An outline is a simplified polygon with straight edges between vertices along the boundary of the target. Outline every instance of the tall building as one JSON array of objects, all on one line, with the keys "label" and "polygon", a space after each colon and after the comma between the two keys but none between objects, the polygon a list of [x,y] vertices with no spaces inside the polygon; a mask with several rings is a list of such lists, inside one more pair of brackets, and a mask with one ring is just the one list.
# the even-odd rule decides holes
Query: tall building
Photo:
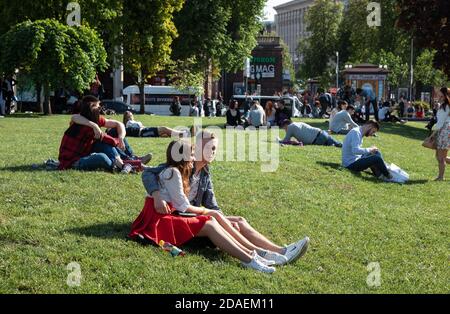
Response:
[{"label": "tall building", "polygon": [[[284,42],[288,45],[290,53],[296,69],[297,70],[302,57],[297,54],[297,48],[300,41],[311,35],[307,30],[305,18],[308,9],[314,4],[314,0],[294,0],[287,3],[274,7],[274,8],[277,13],[275,16],[275,22],[277,34],[282,38]],[[343,2],[346,7],[348,4],[348,0],[334,0]]]},{"label": "tall building", "polygon": [[293,61],[296,68],[301,60],[301,56],[298,56],[297,51],[298,44],[300,40],[306,38],[310,35],[306,28],[305,16],[308,9],[314,4],[314,0],[294,0],[287,3],[274,7],[276,12],[275,19],[276,29],[278,34],[288,46]]}]

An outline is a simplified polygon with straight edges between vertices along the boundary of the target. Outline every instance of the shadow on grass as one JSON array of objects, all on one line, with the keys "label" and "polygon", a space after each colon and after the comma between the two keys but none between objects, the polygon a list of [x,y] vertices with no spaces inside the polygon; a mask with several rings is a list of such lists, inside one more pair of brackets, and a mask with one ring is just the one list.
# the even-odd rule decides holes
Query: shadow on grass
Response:
[{"label": "shadow on grass", "polygon": [[46,117],[46,115],[37,113],[17,113],[10,115],[6,116],[6,119],[10,119],[12,118],[16,119],[19,118],[41,118]]},{"label": "shadow on grass", "polygon": [[46,171],[51,172],[53,171],[47,171],[44,165],[20,165],[18,166],[0,167],[0,171],[22,172],[48,172]]},{"label": "shadow on grass", "polygon": [[113,222],[109,223],[99,224],[83,227],[66,230],[67,232],[84,236],[105,239],[117,239],[128,240],[127,236],[130,231],[131,223],[120,223]]},{"label": "shadow on grass", "polygon": [[[112,239],[117,239],[127,241],[134,241],[128,237],[132,223],[120,223],[112,222],[110,223],[99,224],[83,227],[70,229],[65,231],[70,233],[84,236],[109,240]],[[205,257],[213,261],[222,259],[221,257],[223,253],[217,250],[214,244],[207,238],[194,238],[182,246],[182,249],[186,251],[189,254],[193,254]],[[147,240],[143,242],[137,240],[136,242],[144,246],[150,246],[158,248],[158,246],[152,242]]]},{"label": "shadow on grass", "polygon": [[[317,164],[320,165],[325,168],[332,171],[343,171],[345,170],[354,175],[354,176],[364,180],[373,182],[374,183],[384,183],[384,182],[377,178],[373,176],[373,174],[369,171],[360,172],[356,172],[348,170],[341,166],[341,164],[335,163],[326,162],[318,161]],[[420,180],[410,180],[406,183],[403,185],[412,185],[425,184],[429,182],[428,180],[422,179]],[[366,174],[368,175],[363,175]]]}]

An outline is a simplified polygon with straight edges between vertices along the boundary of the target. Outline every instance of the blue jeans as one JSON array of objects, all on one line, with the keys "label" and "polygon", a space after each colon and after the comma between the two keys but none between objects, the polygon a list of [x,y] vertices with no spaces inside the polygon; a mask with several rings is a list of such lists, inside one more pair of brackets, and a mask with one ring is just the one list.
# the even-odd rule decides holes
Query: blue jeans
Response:
[{"label": "blue jeans", "polygon": [[106,154],[102,153],[94,153],[90,155],[82,158],[73,165],[73,168],[78,170],[85,171],[92,171],[100,169],[110,171],[113,169],[113,163],[109,157]]},{"label": "blue jeans", "polygon": [[314,142],[313,145],[332,146],[338,147],[342,147],[342,143],[336,140],[325,131],[322,131]]},{"label": "blue jeans", "polygon": [[377,152],[376,154],[366,155],[352,164],[347,167],[350,171],[360,172],[370,168],[375,176],[378,177],[382,174],[389,178],[390,174],[386,166],[381,153]]},{"label": "blue jeans", "polygon": [[[119,148],[115,148],[122,160],[129,160],[134,158],[135,156],[133,151],[126,138],[124,138],[125,150],[123,151],[120,149]],[[118,138],[118,133],[116,129],[111,129],[109,130],[108,130],[107,134],[113,137]]]},{"label": "blue jeans", "polygon": [[98,141],[96,142],[95,142],[92,148],[92,153],[102,153],[107,156],[107,158],[111,161],[112,165],[116,159],[117,156],[120,156],[119,151],[118,153],[119,150],[112,146],[99,141]]}]

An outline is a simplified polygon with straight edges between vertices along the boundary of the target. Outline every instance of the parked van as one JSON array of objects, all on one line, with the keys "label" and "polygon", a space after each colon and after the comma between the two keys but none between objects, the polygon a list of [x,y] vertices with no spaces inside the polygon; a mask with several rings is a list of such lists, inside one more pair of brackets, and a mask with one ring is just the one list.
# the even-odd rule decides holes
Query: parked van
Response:
[{"label": "parked van", "polygon": [[[184,116],[189,116],[189,103],[194,99],[195,93],[194,89],[191,88],[187,90],[180,90],[171,86],[159,86],[145,85],[144,91],[145,93],[145,113],[153,113],[153,114],[166,116],[171,115],[170,107],[175,99],[175,97],[179,97],[182,106],[181,115]],[[140,112],[140,93],[138,85],[127,86],[123,91],[123,98],[124,102],[132,107],[136,112]]]},{"label": "parked van", "polygon": [[292,111],[292,117],[301,117],[301,108],[303,107],[303,103],[295,96],[253,96],[237,95],[233,95],[233,99],[238,101],[242,112],[243,105],[245,102],[247,97],[260,102],[261,106],[265,109],[266,103],[271,100],[273,103],[278,102],[283,102],[285,107]]}]

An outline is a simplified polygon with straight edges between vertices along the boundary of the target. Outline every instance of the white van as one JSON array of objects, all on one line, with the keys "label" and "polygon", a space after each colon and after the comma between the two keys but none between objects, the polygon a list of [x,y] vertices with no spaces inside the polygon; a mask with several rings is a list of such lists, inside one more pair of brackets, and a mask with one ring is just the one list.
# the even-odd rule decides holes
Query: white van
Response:
[{"label": "white van", "polygon": [[265,106],[268,101],[277,102],[283,102],[285,107],[292,110],[292,117],[302,117],[301,110],[302,106],[303,108],[303,103],[295,96],[253,96],[237,95],[233,95],[233,99],[238,101],[241,108],[243,108],[243,104],[248,96],[250,99],[259,101],[262,107],[265,108]]},{"label": "white van", "polygon": [[[153,113],[153,114],[166,116],[171,115],[170,108],[176,96],[178,96],[182,105],[181,116],[189,116],[189,105],[195,94],[194,89],[190,88],[187,90],[180,90],[171,86],[159,86],[145,85],[144,89],[145,95],[145,113]],[[123,98],[124,102],[132,107],[136,112],[140,112],[140,93],[138,85],[132,85],[127,87],[123,91]]]}]

